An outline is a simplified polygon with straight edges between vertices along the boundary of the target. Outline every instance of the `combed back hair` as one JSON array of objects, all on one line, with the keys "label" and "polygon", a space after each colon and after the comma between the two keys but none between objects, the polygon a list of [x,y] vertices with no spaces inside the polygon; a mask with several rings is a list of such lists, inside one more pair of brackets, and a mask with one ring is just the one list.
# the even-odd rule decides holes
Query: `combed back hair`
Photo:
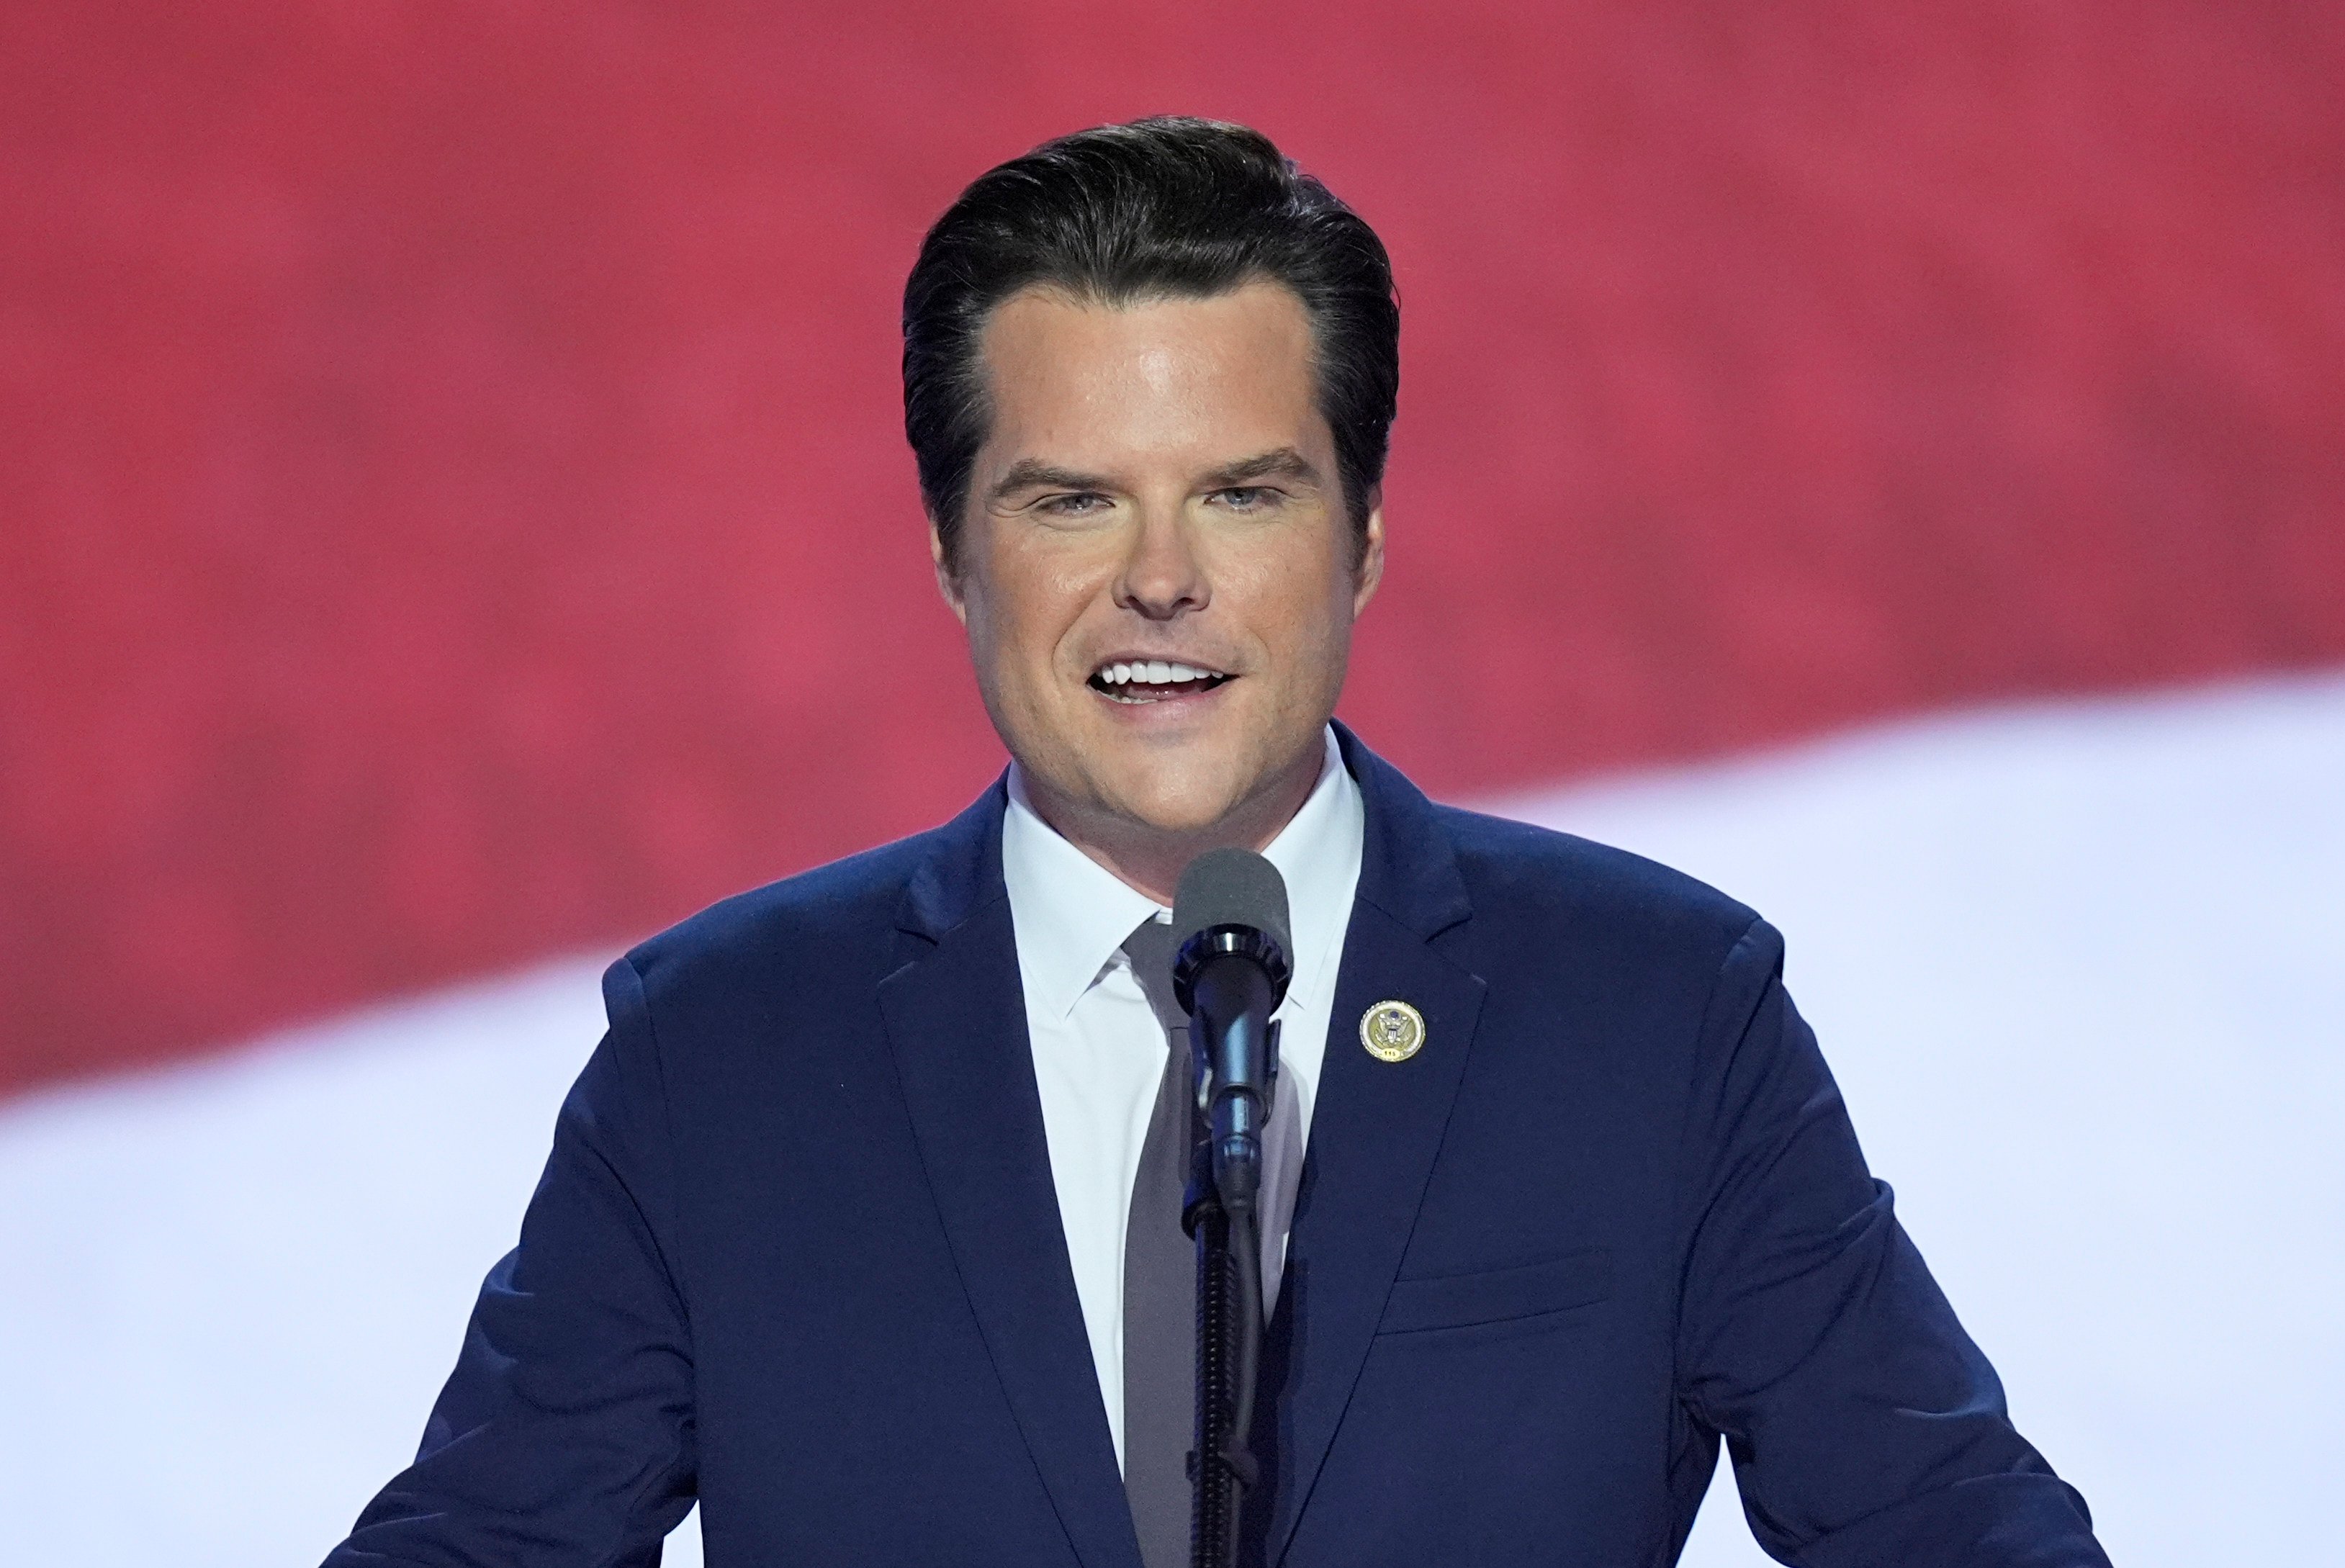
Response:
[{"label": "combed back hair", "polygon": [[979,347],[990,311],[1021,289],[1043,285],[1110,308],[1156,298],[1214,297],[1259,279],[1284,285],[1301,300],[1313,329],[1318,408],[1331,428],[1345,507],[1359,540],[1384,472],[1398,381],[1398,311],[1387,253],[1372,229],[1316,179],[1302,172],[1260,133],[1239,125],[1167,116],[1086,130],[1052,140],[979,177],[929,229],[906,285],[902,320],[906,432],[916,455],[924,503],[942,543],[947,570],[958,570],[958,542],[975,459],[987,436],[990,417]]}]

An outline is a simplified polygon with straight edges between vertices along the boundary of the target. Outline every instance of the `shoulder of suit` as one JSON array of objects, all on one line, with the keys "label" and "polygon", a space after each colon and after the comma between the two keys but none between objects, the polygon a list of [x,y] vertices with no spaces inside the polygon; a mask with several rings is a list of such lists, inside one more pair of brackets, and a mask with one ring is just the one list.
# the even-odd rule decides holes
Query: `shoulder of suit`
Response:
[{"label": "shoulder of suit", "polygon": [[1684,949],[1686,957],[1714,963],[1744,936],[1760,917],[1751,907],[1703,882],[1649,858],[1564,832],[1447,806],[1435,807],[1449,836],[1478,922],[1485,918],[1593,927],[1640,943]]},{"label": "shoulder of suit", "polygon": [[626,956],[650,992],[668,990],[680,984],[700,984],[729,976],[771,982],[780,971],[801,976],[838,977],[871,969],[883,959],[908,882],[929,854],[939,828],[855,855],[723,899],[634,946]]}]

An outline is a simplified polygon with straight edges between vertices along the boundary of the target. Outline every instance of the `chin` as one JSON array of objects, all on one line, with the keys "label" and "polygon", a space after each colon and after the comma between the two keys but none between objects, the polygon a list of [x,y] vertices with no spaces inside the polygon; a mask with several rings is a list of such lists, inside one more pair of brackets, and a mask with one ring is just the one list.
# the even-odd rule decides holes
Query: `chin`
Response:
[{"label": "chin", "polygon": [[1211,829],[1240,804],[1245,793],[1233,775],[1240,770],[1225,765],[1168,767],[1160,764],[1154,767],[1141,766],[1110,782],[1106,793],[1118,813],[1165,834],[1188,834]]},{"label": "chin", "polygon": [[1144,789],[1124,792],[1119,804],[1122,814],[1161,833],[1185,835],[1209,830],[1228,815],[1238,799],[1230,792]]}]

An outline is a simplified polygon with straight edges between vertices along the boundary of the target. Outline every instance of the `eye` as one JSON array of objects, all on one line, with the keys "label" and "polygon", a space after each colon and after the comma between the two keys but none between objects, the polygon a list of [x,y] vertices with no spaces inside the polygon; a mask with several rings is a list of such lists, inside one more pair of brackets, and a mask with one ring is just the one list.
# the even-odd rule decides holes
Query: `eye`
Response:
[{"label": "eye", "polygon": [[1048,496],[1033,503],[1033,510],[1058,517],[1079,518],[1094,515],[1113,504],[1109,498],[1097,492],[1072,492]]},{"label": "eye", "polygon": [[1213,498],[1231,510],[1242,512],[1253,512],[1267,510],[1283,499],[1283,494],[1271,486],[1240,486],[1226,488],[1214,492]]}]

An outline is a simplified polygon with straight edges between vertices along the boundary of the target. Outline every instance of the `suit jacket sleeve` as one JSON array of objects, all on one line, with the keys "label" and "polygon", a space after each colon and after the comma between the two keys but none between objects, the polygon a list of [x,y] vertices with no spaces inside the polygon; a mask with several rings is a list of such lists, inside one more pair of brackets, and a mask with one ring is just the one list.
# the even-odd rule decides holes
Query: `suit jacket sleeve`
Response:
[{"label": "suit jacket sleeve", "polygon": [[563,1106],[548,1165],[525,1214],[519,1245],[487,1275],[457,1364],[430,1417],[418,1459],[371,1502],[327,1568],[497,1563],[564,1568],[655,1563],[660,1542],[690,1508],[694,1472],[693,1375],[687,1320],[671,1259],[663,1250],[673,1179],[663,1082],[640,978],[624,958],[604,976],[611,1027]]},{"label": "suit jacket sleeve", "polygon": [[1722,965],[1706,1015],[1680,1172],[1686,1264],[1677,1348],[1680,1393],[1695,1420],[1725,1436],[1753,1533],[1771,1556],[1807,1568],[1944,1564],[2106,1565],[2083,1502],[2011,1426],[1995,1372],[1966,1335],[1893,1213],[1891,1189],[1868,1173],[1834,1082],[1781,983],[1782,941],[1771,926],[1754,922]]}]

